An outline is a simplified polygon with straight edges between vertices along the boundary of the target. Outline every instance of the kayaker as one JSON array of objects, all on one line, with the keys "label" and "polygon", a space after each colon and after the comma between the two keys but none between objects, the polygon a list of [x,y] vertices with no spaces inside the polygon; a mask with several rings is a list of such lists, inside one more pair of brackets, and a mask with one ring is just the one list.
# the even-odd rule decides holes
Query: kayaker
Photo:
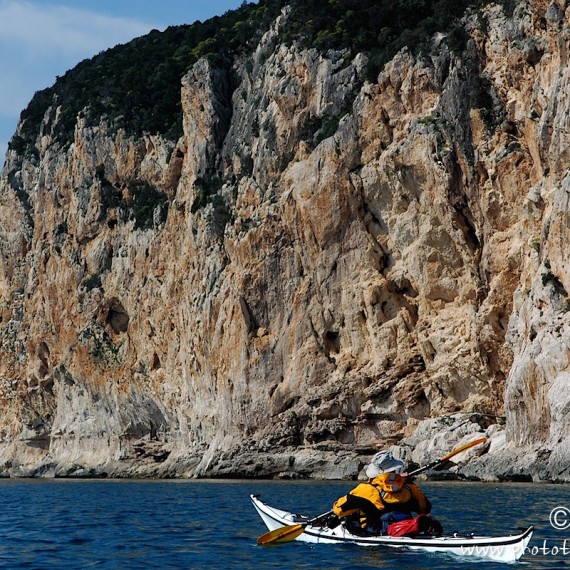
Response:
[{"label": "kayaker", "polygon": [[347,519],[345,523],[352,531],[362,531],[375,534],[385,534],[388,526],[394,522],[414,518],[414,513],[427,514],[431,509],[431,504],[424,494],[415,483],[407,479],[407,475],[404,471],[404,462],[394,457],[390,451],[382,451],[375,454],[366,470],[368,481],[360,484],[346,495],[337,500],[332,507],[336,517]]}]

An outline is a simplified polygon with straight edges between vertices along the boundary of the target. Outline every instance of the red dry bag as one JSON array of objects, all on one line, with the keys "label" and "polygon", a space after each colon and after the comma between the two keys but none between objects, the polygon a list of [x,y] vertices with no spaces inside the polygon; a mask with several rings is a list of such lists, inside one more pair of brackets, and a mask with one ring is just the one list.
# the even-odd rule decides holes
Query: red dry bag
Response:
[{"label": "red dry bag", "polygon": [[425,514],[421,514],[413,518],[396,522],[388,526],[387,530],[387,534],[391,536],[416,536],[420,534],[426,533],[441,534],[443,531],[442,525],[437,520],[430,516]]}]

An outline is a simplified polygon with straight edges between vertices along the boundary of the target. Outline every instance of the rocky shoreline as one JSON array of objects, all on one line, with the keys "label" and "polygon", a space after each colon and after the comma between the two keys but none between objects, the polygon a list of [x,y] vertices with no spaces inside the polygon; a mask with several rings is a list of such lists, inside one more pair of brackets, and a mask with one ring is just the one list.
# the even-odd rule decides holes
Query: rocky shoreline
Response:
[{"label": "rocky shoreline", "polygon": [[[204,457],[197,456],[173,459],[161,443],[143,440],[134,445],[138,452],[136,458],[92,466],[44,463],[31,469],[23,466],[4,466],[0,477],[85,478],[181,478],[319,480],[362,480],[366,478],[364,472],[370,458],[378,450],[374,448],[348,445],[331,442],[308,446],[299,446],[280,449],[274,452],[261,452],[244,450],[220,452],[204,464]],[[542,449],[518,449],[507,443],[503,417],[461,413],[421,422],[413,436],[403,439],[399,444],[387,447],[412,470],[447,455],[451,451],[480,438],[488,440],[459,454],[440,467],[424,472],[416,477],[420,480],[441,481],[570,483],[570,468]]]}]

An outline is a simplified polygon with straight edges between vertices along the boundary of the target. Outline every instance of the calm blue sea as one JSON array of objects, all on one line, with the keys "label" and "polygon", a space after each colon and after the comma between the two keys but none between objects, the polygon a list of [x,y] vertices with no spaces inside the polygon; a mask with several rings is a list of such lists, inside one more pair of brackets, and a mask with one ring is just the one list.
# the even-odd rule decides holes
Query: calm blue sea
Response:
[{"label": "calm blue sea", "polygon": [[[202,481],[0,480],[0,568],[21,569],[228,569],[352,569],[404,569],[509,568],[503,564],[468,562],[451,557],[396,550],[329,545],[311,545],[297,542],[261,547],[256,544],[256,538],[267,531],[248,500],[249,494],[260,494],[268,504],[315,516],[329,510],[332,502],[351,488],[350,482]],[[570,486],[519,484],[438,483],[421,484],[434,504],[434,513],[446,529],[494,534],[510,533],[520,526],[535,525],[537,529],[531,545],[535,552],[529,552],[517,566],[532,569],[550,569],[569,566],[570,560],[570,530],[555,530],[548,521],[551,511],[559,506],[570,511]],[[557,523],[564,523],[567,510],[560,510]],[[567,554],[562,553],[567,540]]]}]

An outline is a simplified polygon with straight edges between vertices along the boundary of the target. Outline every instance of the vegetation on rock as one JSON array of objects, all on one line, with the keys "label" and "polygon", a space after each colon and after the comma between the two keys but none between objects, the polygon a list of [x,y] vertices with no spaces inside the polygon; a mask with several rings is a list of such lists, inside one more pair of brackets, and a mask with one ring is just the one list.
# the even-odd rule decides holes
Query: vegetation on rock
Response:
[{"label": "vegetation on rock", "polygon": [[37,156],[36,139],[43,121],[44,130],[64,147],[72,142],[78,116],[83,115],[88,124],[98,124],[104,117],[111,129],[124,128],[129,135],[138,136],[145,132],[158,133],[175,141],[182,133],[180,98],[180,79],[199,58],[207,57],[218,65],[230,67],[236,58],[245,57],[251,53],[270,24],[288,3],[292,8],[281,33],[281,42],[321,50],[342,50],[346,60],[361,52],[368,55],[367,77],[372,80],[386,63],[397,51],[406,46],[413,50],[421,49],[436,31],[455,33],[454,23],[468,8],[489,4],[487,0],[260,0],[257,4],[244,2],[240,8],[202,22],[170,27],[163,32],[155,30],[124,45],[119,45],[81,63],[58,79],[52,87],[37,92],[22,114],[19,134],[13,137],[9,147],[25,157]]}]

